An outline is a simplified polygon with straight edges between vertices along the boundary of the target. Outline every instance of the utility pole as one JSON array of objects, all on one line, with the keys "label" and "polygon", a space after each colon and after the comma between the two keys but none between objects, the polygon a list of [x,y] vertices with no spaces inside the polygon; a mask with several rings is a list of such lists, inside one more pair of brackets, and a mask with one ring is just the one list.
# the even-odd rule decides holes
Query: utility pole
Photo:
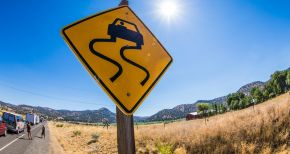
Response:
[{"label": "utility pole", "polygon": [[[123,113],[118,107],[116,107],[116,111],[117,129],[117,134],[118,152],[120,154],[135,154],[136,152],[135,147],[134,128],[133,115],[128,116]],[[127,5],[128,7],[129,3],[128,0],[121,0],[119,6]]]}]

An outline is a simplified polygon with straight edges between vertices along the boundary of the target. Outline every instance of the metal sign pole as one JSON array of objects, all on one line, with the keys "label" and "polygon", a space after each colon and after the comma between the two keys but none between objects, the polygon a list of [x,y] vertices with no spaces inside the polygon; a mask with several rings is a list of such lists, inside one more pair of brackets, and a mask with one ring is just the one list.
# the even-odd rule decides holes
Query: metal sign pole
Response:
[{"label": "metal sign pole", "polygon": [[[118,153],[121,154],[135,154],[136,152],[135,147],[134,128],[133,115],[129,116],[125,115],[117,106],[116,108],[116,112],[117,130],[117,135]],[[128,2],[128,0],[122,0],[119,5],[120,6],[125,5],[129,5]]]}]

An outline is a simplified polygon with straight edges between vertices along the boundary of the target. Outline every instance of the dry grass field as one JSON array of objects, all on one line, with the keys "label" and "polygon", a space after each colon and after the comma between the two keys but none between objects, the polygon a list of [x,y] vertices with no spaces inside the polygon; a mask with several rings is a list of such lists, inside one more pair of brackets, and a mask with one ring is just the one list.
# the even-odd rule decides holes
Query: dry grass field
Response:
[{"label": "dry grass field", "polygon": [[[287,153],[290,149],[290,95],[287,93],[263,103],[255,106],[255,110],[251,107],[246,109],[230,112],[216,116],[210,117],[206,124],[203,119],[188,121],[181,121],[168,124],[164,127],[164,124],[140,125],[135,128],[135,133],[137,153],[161,153],[166,154],[175,153],[179,154],[188,153],[272,153]],[[66,123],[50,122],[49,127],[52,135],[54,135],[66,153],[117,153],[116,132],[116,126],[111,126],[108,130],[100,126],[91,126],[70,124]]]}]

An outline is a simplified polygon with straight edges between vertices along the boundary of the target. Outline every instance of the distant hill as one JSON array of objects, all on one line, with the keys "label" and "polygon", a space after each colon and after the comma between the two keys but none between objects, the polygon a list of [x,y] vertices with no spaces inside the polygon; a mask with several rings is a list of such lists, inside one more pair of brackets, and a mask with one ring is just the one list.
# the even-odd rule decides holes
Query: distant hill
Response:
[{"label": "distant hill", "polygon": [[[8,103],[0,101],[0,103],[1,107],[12,112],[25,115],[27,113],[33,112],[51,119],[62,118],[67,121],[87,122],[92,123],[100,123],[105,119],[112,123],[116,122],[116,114],[112,112],[106,108],[101,108],[97,110],[89,110],[79,111],[61,110],[57,110],[46,107],[35,106],[23,105],[15,105]],[[143,121],[148,117],[142,117],[134,116],[134,120],[137,121]]]},{"label": "distant hill", "polygon": [[[26,113],[31,112],[37,113],[48,117],[53,119],[54,118],[61,117],[65,120],[69,121],[90,122],[94,123],[98,122],[102,122],[103,119],[107,119],[110,122],[116,122],[116,114],[112,112],[106,108],[101,108],[97,110],[74,111],[66,110],[55,110],[50,108],[44,107],[24,105],[15,105],[3,102],[0,101],[1,108],[5,107],[11,109],[16,112],[22,114]],[[197,106],[195,105],[202,102],[207,103],[213,104],[214,103],[218,104],[222,103],[226,103],[227,99],[227,95],[213,99],[209,100],[199,100],[191,104],[183,104],[176,106],[171,109],[164,109],[151,116],[147,117],[140,117],[134,116],[134,121],[155,121],[170,120],[184,118],[188,113],[197,111]],[[245,85],[239,88],[237,92],[240,92],[249,95],[252,88],[257,87],[261,88],[265,86],[266,82],[256,81]],[[290,71],[290,68],[286,69]]]},{"label": "distant hill", "polygon": [[[199,100],[191,104],[185,104],[179,105],[171,109],[164,109],[151,116],[146,119],[146,121],[154,121],[171,120],[183,118],[189,113],[197,111],[197,105],[198,103],[202,103],[217,104],[226,103],[227,99],[227,96],[223,96],[210,100]],[[240,88],[239,88],[238,92],[244,93],[244,94],[248,95],[253,87],[262,87],[266,84],[265,83],[260,81],[256,81],[245,85]]]},{"label": "distant hill", "polygon": [[202,102],[205,103],[217,103],[217,104],[226,102],[226,96],[222,96],[224,97],[220,97],[210,100],[199,100],[192,104],[184,104],[173,107],[175,108],[169,109],[164,109],[151,116],[146,119],[146,121],[154,121],[171,120],[183,118],[187,115],[186,114],[197,111],[197,106],[195,105]]},{"label": "distant hill", "polygon": [[252,88],[257,87],[261,88],[265,86],[266,83],[264,82],[259,81],[255,81],[255,82],[250,83],[243,86],[236,92],[239,92],[244,93],[246,95],[250,95],[250,92]]},{"label": "distant hill", "polygon": [[[46,116],[53,119],[60,117],[67,121],[89,122],[93,123],[102,122],[103,119],[107,119],[110,123],[116,122],[115,114],[106,108],[101,108],[97,110],[74,111],[66,110],[57,110],[46,107],[23,105],[14,105],[9,103],[1,102],[0,100],[0,106],[5,106],[11,109],[20,114],[25,114],[31,112],[37,113],[41,115]],[[226,102],[227,98],[226,96],[222,96],[211,100],[199,100],[191,104],[182,104],[175,107],[171,109],[164,109],[151,116],[147,117],[134,117],[134,121],[155,121],[170,120],[183,118],[189,113],[197,111],[197,106],[195,105],[202,102],[205,103],[216,103],[218,104]],[[243,93],[248,94],[253,87],[262,87],[265,83],[260,81],[256,81],[248,84],[241,87],[238,91]]]},{"label": "distant hill", "polygon": [[58,111],[64,119],[64,120],[71,121],[91,122],[102,122],[103,119],[106,119],[111,122],[115,122],[115,113],[112,112],[106,108],[101,108],[97,110],[92,110],[78,111],[60,110],[58,110]]},{"label": "distant hill", "polygon": [[171,109],[164,109],[153,115],[147,118],[146,121],[158,121],[167,120],[178,119],[185,116],[188,113],[196,111],[196,106],[192,104],[181,104],[183,105],[179,105]]},{"label": "distant hill", "polygon": [[8,108],[12,110],[12,112],[15,112],[20,114],[24,114],[32,112],[41,115],[48,117],[52,119],[60,117],[67,121],[71,121],[88,122],[94,122],[92,123],[101,122],[104,118],[106,119],[110,122],[115,122],[115,113],[112,112],[105,108],[101,108],[97,110],[74,111],[64,110],[55,110],[50,108],[44,107],[24,105],[15,105],[8,103],[7,103],[0,101],[0,105],[4,108]]},{"label": "distant hill", "polygon": [[223,97],[219,97],[211,100],[199,100],[194,103],[194,104],[203,103],[218,104],[225,103],[227,100],[227,96],[221,96]]}]

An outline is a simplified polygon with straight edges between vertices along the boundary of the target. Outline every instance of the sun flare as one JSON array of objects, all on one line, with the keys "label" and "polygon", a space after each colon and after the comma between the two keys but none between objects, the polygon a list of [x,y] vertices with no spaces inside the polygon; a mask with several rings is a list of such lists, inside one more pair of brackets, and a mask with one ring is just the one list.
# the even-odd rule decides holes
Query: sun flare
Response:
[{"label": "sun flare", "polygon": [[180,8],[178,3],[177,0],[165,0],[161,1],[158,5],[158,12],[162,17],[163,18],[167,20],[168,21],[170,21],[174,19],[178,16],[180,12]]}]

